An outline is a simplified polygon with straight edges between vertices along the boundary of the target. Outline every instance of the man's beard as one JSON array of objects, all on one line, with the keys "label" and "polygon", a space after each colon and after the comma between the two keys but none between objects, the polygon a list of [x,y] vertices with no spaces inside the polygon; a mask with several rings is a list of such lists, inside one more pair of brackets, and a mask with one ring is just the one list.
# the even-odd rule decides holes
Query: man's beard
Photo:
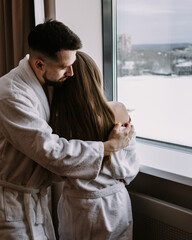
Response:
[{"label": "man's beard", "polygon": [[65,81],[66,80],[62,81],[56,80],[51,80],[46,77],[46,73],[44,73],[43,78],[45,82],[46,85],[51,86],[61,86]]}]

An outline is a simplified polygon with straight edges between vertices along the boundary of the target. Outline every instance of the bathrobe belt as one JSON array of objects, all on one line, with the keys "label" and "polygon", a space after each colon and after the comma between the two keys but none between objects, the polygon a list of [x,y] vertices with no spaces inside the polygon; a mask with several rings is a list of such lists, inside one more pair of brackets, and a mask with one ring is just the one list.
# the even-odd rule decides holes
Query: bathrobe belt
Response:
[{"label": "bathrobe belt", "polygon": [[95,191],[89,191],[73,189],[72,190],[70,189],[65,188],[64,190],[64,194],[70,196],[70,197],[79,198],[90,199],[94,199],[108,196],[118,192],[125,188],[125,184],[123,182],[119,182],[119,183],[113,185],[102,189],[99,189]]},{"label": "bathrobe belt", "polygon": [[[46,234],[48,239],[55,240],[56,240],[54,230],[52,223],[52,221],[49,210],[47,204],[46,198],[47,190],[46,188],[36,189],[37,188],[26,187],[21,185],[17,185],[6,181],[4,180],[0,180],[0,186],[24,193],[24,205],[25,211],[31,234],[32,240],[35,240],[34,233],[34,229],[33,229],[35,224],[43,224],[44,228]],[[31,195],[32,194],[40,194],[40,196],[37,201],[36,210],[36,216],[34,216],[34,212],[32,208]]]}]

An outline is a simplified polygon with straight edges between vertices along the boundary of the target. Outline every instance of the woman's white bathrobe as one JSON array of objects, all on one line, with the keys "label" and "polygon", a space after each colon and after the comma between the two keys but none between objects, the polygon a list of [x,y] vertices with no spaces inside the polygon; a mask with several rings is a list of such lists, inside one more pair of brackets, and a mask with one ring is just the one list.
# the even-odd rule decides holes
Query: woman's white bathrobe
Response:
[{"label": "woman's white bathrobe", "polygon": [[36,240],[54,240],[55,236],[49,211],[47,205],[47,189],[52,183],[62,180],[57,175],[74,178],[87,179],[94,179],[100,170],[103,156],[103,142],[86,142],[75,140],[68,141],[53,134],[51,129],[47,123],[50,115],[48,101],[42,88],[29,65],[27,57],[20,61],[19,66],[0,79],[0,240],[27,240],[31,239]]},{"label": "woman's white bathrobe", "polygon": [[135,177],[139,170],[139,163],[135,147],[135,135],[131,141],[128,147],[112,155],[110,166],[105,164],[103,169],[97,178],[93,180],[84,180],[68,178],[64,180],[63,187],[63,191],[59,201],[58,207],[59,231],[60,240],[132,240],[132,213],[131,204],[128,192],[124,184],[129,184]]}]

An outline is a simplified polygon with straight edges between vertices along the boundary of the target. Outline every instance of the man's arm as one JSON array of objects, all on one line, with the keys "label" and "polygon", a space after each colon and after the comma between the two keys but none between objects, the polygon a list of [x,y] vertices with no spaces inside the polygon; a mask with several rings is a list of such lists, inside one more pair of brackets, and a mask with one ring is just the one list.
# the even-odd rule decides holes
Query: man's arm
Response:
[{"label": "man's arm", "polygon": [[[1,95],[0,104],[0,131],[15,152],[16,149],[18,154],[22,154],[48,170],[51,172],[61,176],[85,179],[92,179],[96,178],[100,171],[103,159],[103,155],[107,155],[128,145],[129,132],[128,128],[121,132],[120,131],[120,125],[115,126],[111,133],[109,135],[108,141],[103,144],[102,142],[95,142],[89,141],[85,142],[80,140],[71,140],[69,141],[54,134],[52,134],[52,130],[40,113],[37,108],[38,99],[34,99],[34,95],[30,95],[30,91],[27,87],[25,90],[16,91],[10,94],[9,97]],[[105,154],[104,151],[104,145],[105,147]]]},{"label": "man's arm", "polygon": [[[86,142],[79,140],[72,140],[68,141],[63,138],[59,138],[59,136],[52,133],[52,130],[40,113],[37,108],[37,100],[29,96],[29,91],[22,91],[17,94],[17,92],[10,97],[2,98],[2,94],[0,100],[0,133],[9,146],[4,149],[4,158],[11,155],[13,159],[9,161],[14,161],[14,158],[31,160],[32,165],[33,161],[55,174],[61,176],[84,179],[92,179],[96,178],[100,171],[103,159],[104,146],[102,142],[92,142],[90,141]],[[9,154],[11,150],[14,152],[15,156]]]}]

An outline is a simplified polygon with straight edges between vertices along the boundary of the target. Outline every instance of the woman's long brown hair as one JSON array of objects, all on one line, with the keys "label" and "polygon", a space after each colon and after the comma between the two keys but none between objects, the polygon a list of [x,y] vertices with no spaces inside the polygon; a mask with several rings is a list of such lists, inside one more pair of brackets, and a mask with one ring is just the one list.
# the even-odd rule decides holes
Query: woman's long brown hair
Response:
[{"label": "woman's long brown hair", "polygon": [[54,93],[51,110],[51,119],[50,123],[53,129],[53,131],[61,137],[63,137],[69,140],[72,139],[78,139],[90,141],[106,141],[109,133],[113,127],[115,122],[114,114],[109,107],[103,93],[102,88],[102,82],[100,73],[93,59],[86,54],[78,51],[77,54],[77,58],[73,66],[74,76],[69,78],[64,82],[62,86],[55,88]]}]

